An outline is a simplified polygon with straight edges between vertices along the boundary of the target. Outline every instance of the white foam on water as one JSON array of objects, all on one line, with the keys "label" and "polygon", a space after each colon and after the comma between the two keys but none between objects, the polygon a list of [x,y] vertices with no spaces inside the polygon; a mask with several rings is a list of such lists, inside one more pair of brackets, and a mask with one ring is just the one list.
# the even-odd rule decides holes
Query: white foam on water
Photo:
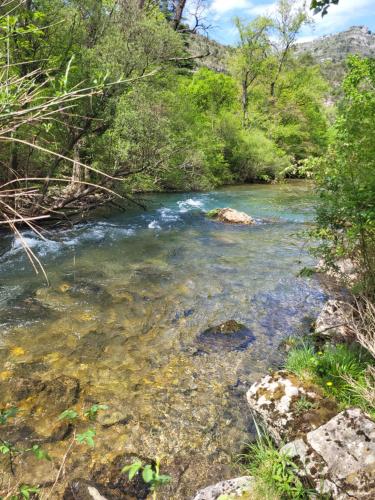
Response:
[{"label": "white foam on water", "polygon": [[31,249],[38,257],[43,258],[52,254],[58,254],[65,249],[80,245],[89,242],[112,241],[131,236],[135,233],[135,228],[117,226],[109,223],[98,222],[90,225],[78,225],[73,228],[62,231],[51,231],[45,241],[30,231],[26,231],[22,232],[22,242],[19,237],[15,237],[12,241],[10,249],[3,254],[0,258],[0,262],[5,262],[24,255],[25,251],[24,245]]},{"label": "white foam on water", "polygon": [[185,213],[192,209],[202,208],[203,206],[203,202],[202,200],[194,199],[191,198],[189,199],[177,202],[178,207],[179,205],[180,213]]},{"label": "white foam on water", "polygon": [[158,229],[158,230],[162,228],[160,227],[159,223],[155,220],[151,221],[148,225],[148,228],[151,229]]},{"label": "white foam on water", "polygon": [[169,208],[162,208],[157,211],[160,213],[160,216],[163,221],[170,222],[178,221],[180,218],[176,212]]}]

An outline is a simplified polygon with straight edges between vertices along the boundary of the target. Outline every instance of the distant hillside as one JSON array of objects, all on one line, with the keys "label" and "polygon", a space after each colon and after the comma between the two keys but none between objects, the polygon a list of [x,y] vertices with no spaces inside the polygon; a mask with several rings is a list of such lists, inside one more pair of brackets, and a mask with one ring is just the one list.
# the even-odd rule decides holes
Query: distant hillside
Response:
[{"label": "distant hillside", "polygon": [[316,62],[321,65],[323,73],[334,88],[339,86],[343,79],[346,69],[345,62],[349,54],[356,54],[363,57],[375,57],[375,35],[366,26],[354,26],[347,30],[336,34],[324,36],[316,39],[310,42],[298,43],[296,50],[297,54],[310,54]]},{"label": "distant hillside", "polygon": [[[363,57],[375,57],[375,35],[366,26],[354,26],[347,30],[336,34],[324,36],[316,39],[310,42],[299,43],[296,48],[296,53],[300,55],[310,54],[315,62],[321,65],[323,73],[334,88],[338,88],[344,77],[346,69],[345,62],[349,54],[357,54]],[[199,67],[203,66],[218,72],[227,72],[227,58],[234,49],[233,47],[223,45],[213,40],[208,39],[205,37],[197,34],[189,36],[188,43],[188,47],[189,53],[193,56],[201,56],[208,54],[207,56],[195,59],[195,65]]]},{"label": "distant hillside", "polygon": [[375,57],[375,35],[366,26],[354,26],[347,30],[336,34],[324,36],[316,39],[312,41],[298,44],[297,49],[298,53],[309,52],[318,63],[330,62],[336,63],[344,61],[349,54],[357,54],[363,57]]},{"label": "distant hillside", "polygon": [[193,56],[199,56],[208,54],[206,57],[198,58],[195,61],[198,68],[202,66],[221,73],[227,72],[227,58],[233,49],[232,47],[223,45],[215,41],[198,34],[194,34],[189,37],[188,47],[189,53]]}]

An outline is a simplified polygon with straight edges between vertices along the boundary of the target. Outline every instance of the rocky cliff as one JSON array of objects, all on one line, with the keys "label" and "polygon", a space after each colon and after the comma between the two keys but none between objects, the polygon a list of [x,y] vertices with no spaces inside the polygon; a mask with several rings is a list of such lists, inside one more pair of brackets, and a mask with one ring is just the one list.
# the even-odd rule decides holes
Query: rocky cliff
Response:
[{"label": "rocky cliff", "polygon": [[335,63],[343,62],[349,54],[356,54],[365,57],[375,57],[375,34],[370,31],[366,26],[354,26],[347,30],[339,33],[321,37],[309,42],[299,43],[297,47],[297,53],[310,53],[316,61],[323,64],[328,62]]}]

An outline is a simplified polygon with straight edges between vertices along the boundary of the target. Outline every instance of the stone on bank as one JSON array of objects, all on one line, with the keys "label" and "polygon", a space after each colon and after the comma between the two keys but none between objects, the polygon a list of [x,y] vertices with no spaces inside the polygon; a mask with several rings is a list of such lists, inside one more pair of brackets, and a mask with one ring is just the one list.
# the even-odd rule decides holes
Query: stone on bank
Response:
[{"label": "stone on bank", "polygon": [[224,481],[218,483],[200,490],[198,492],[194,498],[194,500],[216,500],[220,498],[220,496],[225,496],[225,498],[251,498],[250,494],[253,486],[254,480],[252,477],[248,476],[241,477]]}]

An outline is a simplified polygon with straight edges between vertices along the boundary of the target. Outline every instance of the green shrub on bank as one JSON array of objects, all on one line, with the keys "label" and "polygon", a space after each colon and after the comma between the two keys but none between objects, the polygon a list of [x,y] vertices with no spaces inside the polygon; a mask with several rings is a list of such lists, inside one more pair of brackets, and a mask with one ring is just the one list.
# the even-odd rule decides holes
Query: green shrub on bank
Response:
[{"label": "green shrub on bank", "polygon": [[320,200],[317,211],[317,230],[315,234],[321,242],[319,252],[328,266],[334,267],[337,260],[349,258],[356,263],[361,281],[361,291],[370,297],[375,295],[375,145],[374,137],[375,119],[375,59],[362,59],[357,56],[350,56],[348,60],[349,71],[343,83],[344,97],[340,104],[338,117],[334,126],[329,151],[322,157],[311,161],[310,166],[316,173],[315,178],[319,188]]},{"label": "green shrub on bank", "polygon": [[344,407],[358,406],[375,417],[375,407],[363,396],[368,387],[367,369],[369,365],[373,365],[373,360],[365,350],[355,344],[350,345],[344,344],[328,345],[317,351],[312,344],[304,343],[302,345],[295,347],[290,350],[284,367],[299,376],[310,379],[315,383],[322,387],[326,395],[333,397]]}]

